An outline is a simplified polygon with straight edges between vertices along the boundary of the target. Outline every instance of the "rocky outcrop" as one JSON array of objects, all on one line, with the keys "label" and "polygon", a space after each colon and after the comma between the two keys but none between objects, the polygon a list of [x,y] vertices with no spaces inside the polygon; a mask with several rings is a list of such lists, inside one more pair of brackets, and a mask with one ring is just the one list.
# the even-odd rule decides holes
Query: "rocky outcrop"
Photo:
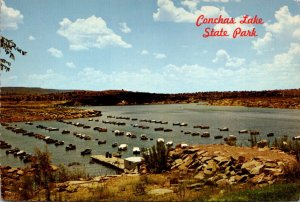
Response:
[{"label": "rocky outcrop", "polygon": [[193,147],[190,147],[186,149],[177,148],[169,152],[170,158],[171,172],[189,173],[193,173],[192,176],[198,182],[187,187],[193,189],[203,185],[214,185],[220,187],[226,187],[224,186],[240,183],[250,183],[261,186],[274,183],[274,182],[283,178],[286,173],[286,168],[291,165],[279,159],[271,160],[266,157],[260,156],[249,159],[242,155],[224,153],[218,152],[210,153],[202,149]]}]

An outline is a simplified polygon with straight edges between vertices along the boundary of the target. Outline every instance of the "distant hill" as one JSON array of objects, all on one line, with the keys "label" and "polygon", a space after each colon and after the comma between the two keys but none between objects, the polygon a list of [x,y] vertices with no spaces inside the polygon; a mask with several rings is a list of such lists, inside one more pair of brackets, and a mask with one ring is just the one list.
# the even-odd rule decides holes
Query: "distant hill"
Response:
[{"label": "distant hill", "polygon": [[29,95],[46,94],[56,93],[69,92],[73,90],[64,90],[50,89],[46,89],[34,87],[1,87],[1,95]]},{"label": "distant hill", "polygon": [[84,106],[88,105],[92,106],[109,105],[127,105],[150,104],[163,104],[186,103],[194,103],[205,102],[211,105],[259,107],[284,108],[300,109],[300,89],[275,90],[255,91],[238,91],[216,92],[204,92],[186,93],[168,94],[158,93],[136,92],[121,90],[92,91],[78,90],[63,90],[34,88],[12,87],[3,87],[1,93],[0,101],[4,102],[36,101],[64,101],[64,105],[71,106]]}]

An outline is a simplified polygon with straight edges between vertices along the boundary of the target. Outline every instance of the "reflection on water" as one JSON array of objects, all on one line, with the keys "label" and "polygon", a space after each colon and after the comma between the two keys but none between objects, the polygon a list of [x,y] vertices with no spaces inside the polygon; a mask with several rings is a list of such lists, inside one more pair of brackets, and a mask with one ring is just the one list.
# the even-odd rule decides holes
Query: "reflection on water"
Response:
[{"label": "reflection on water", "polygon": [[[275,136],[276,138],[285,135],[292,137],[300,134],[300,110],[248,108],[242,107],[221,107],[190,104],[179,104],[177,105],[152,105],[130,106],[111,106],[89,107],[103,112],[103,117],[95,117],[92,122],[87,118],[78,119],[69,121],[82,123],[92,127],[88,129],[55,121],[42,121],[34,122],[32,126],[24,123],[14,123],[10,125],[19,127],[31,132],[47,135],[55,139],[64,141],[66,145],[57,147],[52,144],[48,145],[48,149],[52,154],[52,159],[55,164],[68,164],[74,162],[79,162],[86,170],[90,175],[98,175],[113,174],[116,172],[99,164],[90,164],[90,159],[89,155],[83,156],[79,153],[88,148],[92,149],[92,154],[105,154],[106,151],[113,152],[117,152],[117,147],[113,148],[112,144],[116,142],[120,144],[128,144],[128,150],[122,152],[122,157],[134,156],[132,152],[133,147],[148,147],[153,145],[158,138],[164,138],[165,142],[169,141],[173,141],[174,145],[182,143],[193,144],[199,144],[222,143],[224,139],[214,139],[214,136],[219,135],[225,137],[230,134],[238,136],[238,145],[249,146],[249,134],[239,134],[238,131],[243,129],[250,130],[255,130],[261,132],[257,139],[268,139],[273,142]],[[1,127],[1,139],[27,152],[33,153],[35,147],[44,148],[45,142],[36,138],[16,134]],[[25,165],[17,158],[5,154],[5,150],[0,150],[0,155],[1,165],[7,165],[20,167]],[[137,138],[130,138],[125,136],[115,136],[112,131],[117,129],[125,132],[129,131],[137,135]],[[198,132],[210,132],[210,138],[203,138],[189,134],[184,134],[185,131]],[[137,118],[137,121],[127,120],[118,120],[114,118],[107,118],[108,115],[117,116],[127,116],[131,118]],[[73,131],[91,136],[92,140],[84,140],[74,136]],[[126,122],[126,125],[120,126],[101,123],[106,120]],[[40,124],[50,127],[59,128],[59,131],[49,131],[35,127]],[[168,121],[168,124],[140,122],[141,119]],[[71,151],[66,151],[65,148],[69,143],[75,144],[78,149]],[[182,122],[189,123],[187,127],[173,126],[173,122]],[[92,129],[97,126],[107,128],[108,132],[99,132]],[[154,131],[158,127],[162,127],[172,129],[172,132]],[[207,125],[211,128],[203,130],[192,127],[196,125]],[[154,140],[150,140],[143,141],[139,138],[141,134],[145,134]],[[149,130],[131,126],[134,124],[149,126]],[[218,128],[228,127],[229,131],[220,132]],[[71,134],[61,134],[62,130],[70,130]],[[106,140],[106,144],[98,145],[98,140]],[[267,137],[266,133],[275,133],[274,137]],[[95,121],[98,118],[99,122]]]}]

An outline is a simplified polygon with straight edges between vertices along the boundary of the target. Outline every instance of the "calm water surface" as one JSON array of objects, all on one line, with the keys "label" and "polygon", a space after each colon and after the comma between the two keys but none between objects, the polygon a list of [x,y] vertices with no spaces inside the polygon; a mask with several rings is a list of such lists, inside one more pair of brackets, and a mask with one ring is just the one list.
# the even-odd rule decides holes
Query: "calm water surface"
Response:
[{"label": "calm water surface", "polygon": [[[15,123],[11,124],[31,132],[47,135],[55,139],[65,141],[65,145],[56,147],[53,143],[47,146],[52,155],[54,164],[67,164],[73,162],[80,162],[85,168],[90,175],[98,175],[113,174],[116,172],[99,164],[90,164],[90,156],[80,156],[81,151],[87,148],[92,148],[92,154],[105,154],[106,151],[112,152],[116,152],[118,148],[114,148],[110,145],[115,142],[128,144],[128,150],[122,153],[122,157],[126,157],[133,156],[132,151],[132,147],[148,147],[154,145],[157,138],[164,138],[165,141],[173,141],[174,145],[182,143],[191,144],[199,144],[222,143],[223,139],[214,140],[214,135],[221,135],[225,137],[230,134],[238,136],[238,144],[245,146],[249,145],[250,134],[239,134],[238,131],[243,129],[260,131],[259,139],[268,139],[272,142],[275,137],[280,137],[285,135],[292,137],[300,134],[300,110],[278,109],[247,108],[243,107],[222,107],[191,104],[178,104],[174,105],[149,105],[127,106],[114,106],[86,107],[89,109],[102,110],[103,117],[95,117],[93,121],[89,121],[89,118],[75,119],[69,121],[83,123],[92,127],[89,129],[85,129],[55,121],[43,121],[33,122],[33,125],[28,125],[24,123]],[[1,134],[0,139],[9,143],[14,147],[18,147],[23,150],[33,153],[35,146],[44,149],[45,145],[44,141],[30,137],[16,134],[1,127],[0,130]],[[0,152],[1,165],[7,165],[21,167],[25,165],[17,158],[5,154],[5,150],[1,149]],[[129,131],[137,135],[136,139],[129,138],[125,136],[115,136],[112,131],[117,129],[125,132]],[[184,135],[182,131],[201,132],[210,132],[211,136],[208,138],[202,138],[198,136]],[[72,135],[73,131],[92,136],[92,140],[83,140]],[[168,121],[168,124],[164,125],[152,123],[138,122],[142,119]],[[119,126],[101,123],[105,120],[126,122],[126,126]],[[124,116],[138,119],[137,121],[106,118],[108,115],[117,116]],[[56,127],[60,130],[51,132],[35,127],[40,124],[50,127]],[[65,146],[71,143],[76,144],[77,150],[65,152]],[[108,128],[108,132],[102,133],[92,130],[96,126]],[[156,127],[161,127],[173,129],[173,132],[153,131]],[[210,129],[204,130],[192,128],[196,125],[209,125]],[[141,134],[145,134],[154,140],[142,141],[138,138]],[[172,122],[184,122],[189,125],[185,127],[173,126]],[[144,129],[133,127],[135,123],[141,125],[149,126],[149,129]],[[228,126],[229,132],[220,132],[218,128],[222,128]],[[99,145],[96,139],[108,141],[103,145]],[[61,130],[70,130],[72,134],[61,134]],[[266,134],[271,132],[275,133],[274,137],[267,137]],[[99,122],[95,122],[95,119],[99,119]]]}]

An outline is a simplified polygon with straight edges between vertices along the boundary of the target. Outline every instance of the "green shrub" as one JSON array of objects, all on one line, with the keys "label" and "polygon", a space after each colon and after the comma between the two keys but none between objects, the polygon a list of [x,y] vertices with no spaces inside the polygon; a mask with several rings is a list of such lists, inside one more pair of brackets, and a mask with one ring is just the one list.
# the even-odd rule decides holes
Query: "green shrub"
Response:
[{"label": "green shrub", "polygon": [[168,150],[163,142],[157,142],[157,145],[152,146],[152,148],[150,148],[142,149],[142,155],[145,160],[146,166],[149,172],[154,173],[161,173],[170,169],[170,167],[168,163]]},{"label": "green shrub", "polygon": [[298,161],[300,160],[300,145],[299,140],[292,140],[287,137],[283,137],[278,139],[276,137],[272,145],[272,146],[281,150],[287,153],[291,153],[291,154],[295,155]]}]

